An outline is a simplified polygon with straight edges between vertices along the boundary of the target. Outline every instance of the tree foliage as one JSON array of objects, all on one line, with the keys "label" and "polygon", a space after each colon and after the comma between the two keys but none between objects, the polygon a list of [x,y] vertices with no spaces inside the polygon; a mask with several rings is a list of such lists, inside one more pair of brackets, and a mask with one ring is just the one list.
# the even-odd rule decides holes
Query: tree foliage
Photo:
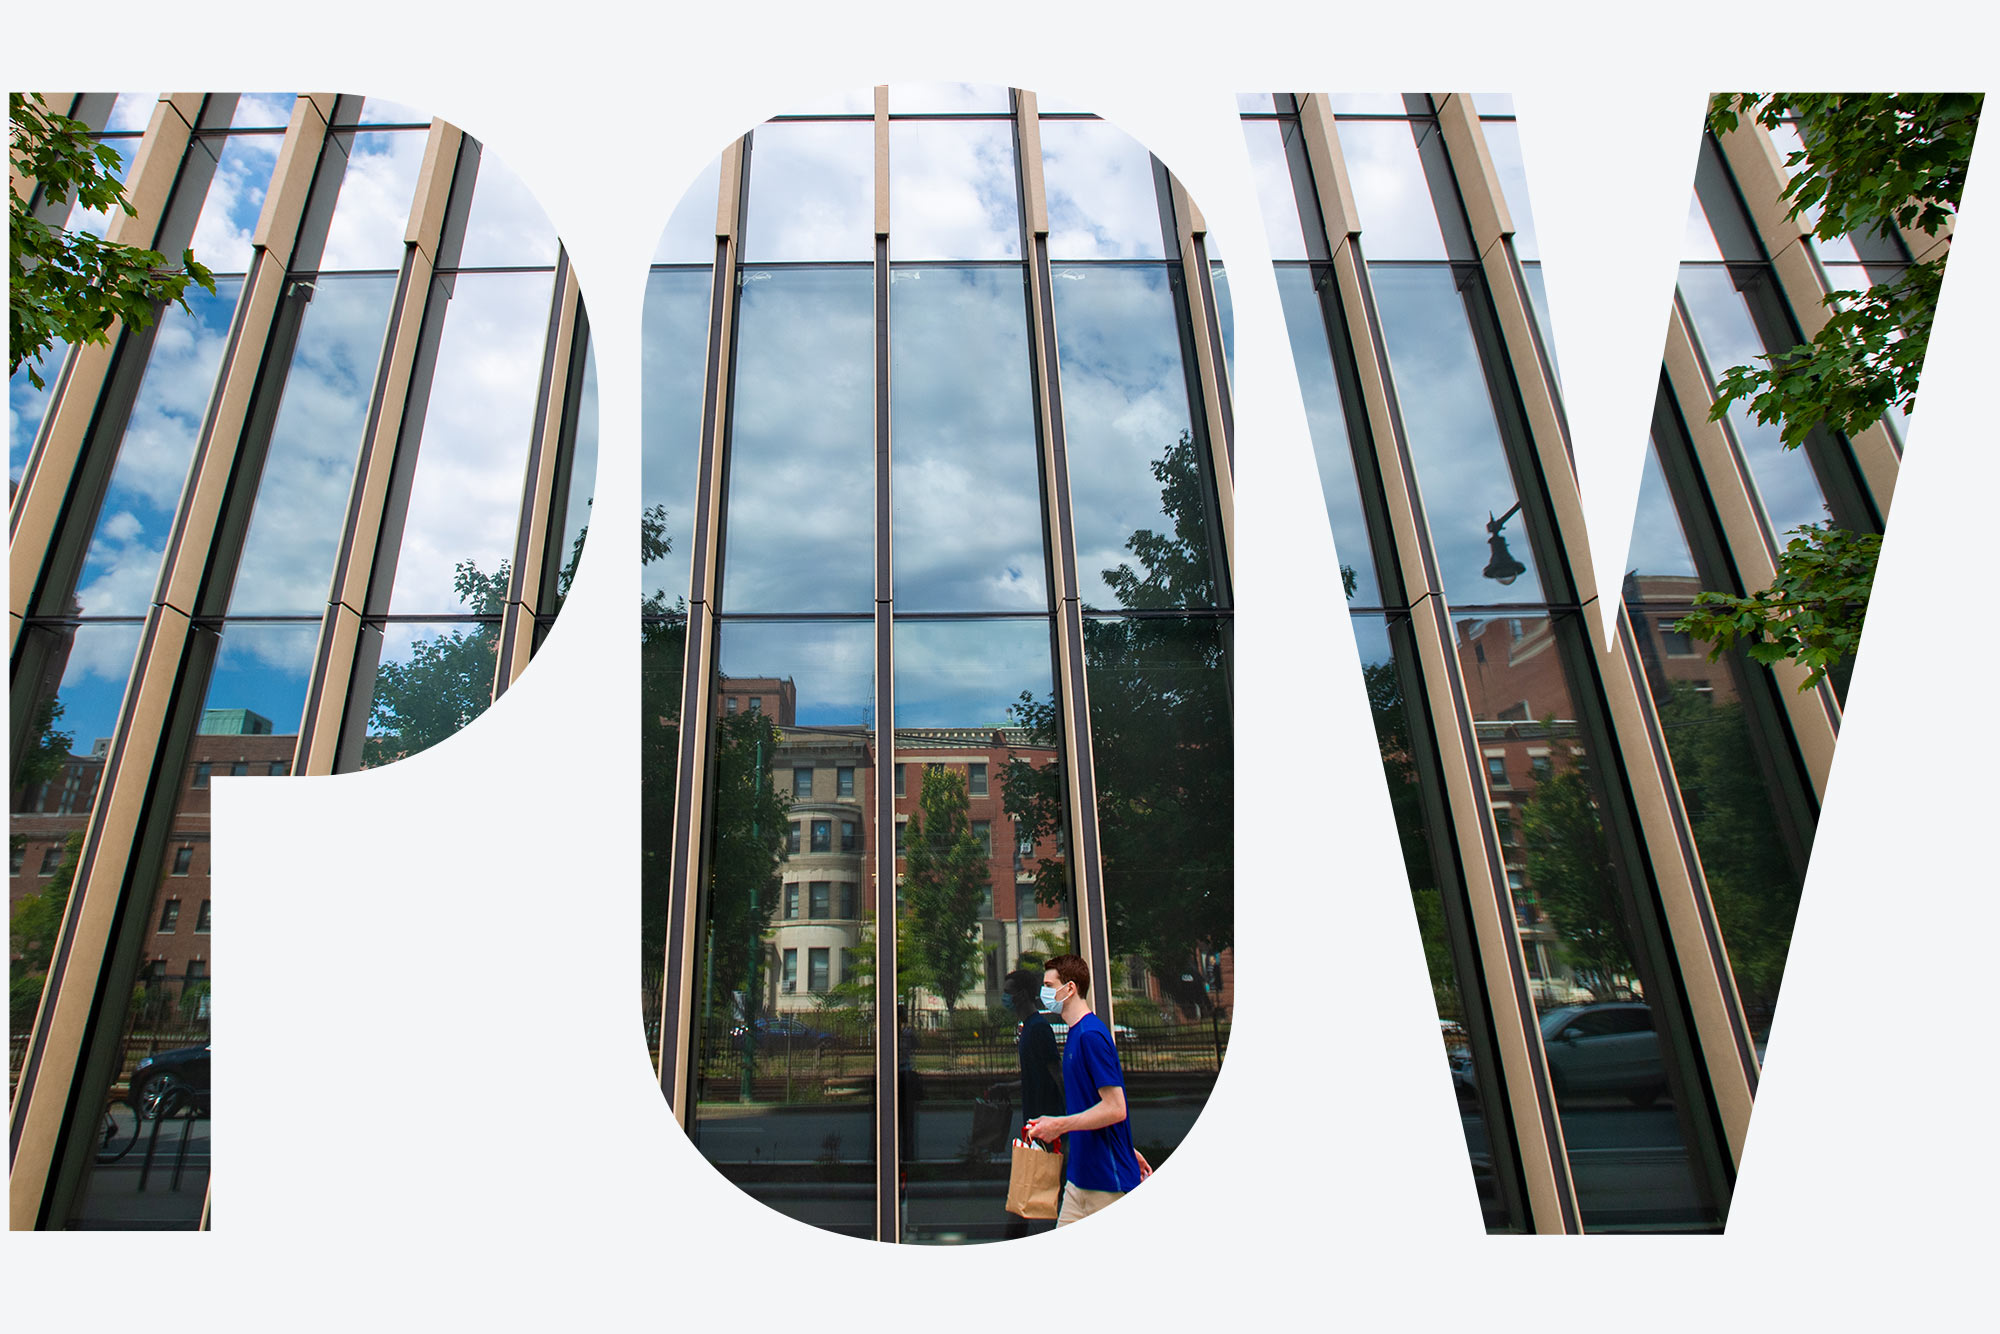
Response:
[{"label": "tree foliage", "polygon": [[917,809],[912,811],[905,837],[903,891],[911,941],[922,979],[944,1002],[949,1016],[961,996],[978,983],[981,939],[979,925],[982,904],[990,888],[988,853],[970,827],[967,781],[962,771],[947,766],[925,767]]},{"label": "tree foliage", "polygon": [[[150,326],[162,304],[171,301],[187,308],[184,292],[190,281],[213,295],[213,275],[185,249],[177,268],[158,252],[106,241],[90,234],[53,227],[35,216],[26,197],[10,190],[10,376],[27,363],[31,382],[39,389],[46,386],[32,362],[58,340],[72,344],[108,342],[112,327],[120,321],[133,328]],[[116,175],[119,159],[112,147],[92,140],[84,123],[49,111],[38,94],[10,94],[10,161],[16,172],[33,180],[48,200],[72,199],[93,210],[135,214]]]},{"label": "tree foliage", "polygon": [[1524,807],[1522,817],[1527,882],[1559,933],[1563,957],[1573,973],[1602,1000],[1624,988],[1634,972],[1634,952],[1619,899],[1619,884],[1587,778],[1580,768],[1570,767],[1540,783]]},{"label": "tree foliage", "polygon": [[[687,621],[683,598],[669,603],[664,589],[642,595],[641,646],[641,925],[642,970],[660,970],[665,954],[672,866],[674,812],[676,808],[680,717]],[[666,507],[658,504],[642,513],[642,563],[649,563],[670,553]]]},{"label": "tree foliage", "polygon": [[[1935,236],[1957,212],[1983,100],[1980,94],[1736,94],[1718,95],[1711,103],[1709,125],[1719,135],[1735,129],[1745,115],[1769,130],[1796,114],[1803,147],[1787,157],[1794,174],[1781,196],[1791,218],[1814,217],[1813,234],[1824,241],[1848,234],[1892,235],[1899,226]],[[1863,291],[1838,291],[1825,298],[1831,315],[1810,343],[1724,371],[1710,418],[1718,421],[1741,402],[1759,423],[1778,424],[1785,447],[1797,447],[1820,427],[1852,435],[1874,424],[1892,407],[1913,411],[1946,263],[1941,253]],[[1857,648],[1880,543],[1873,536],[1807,526],[1789,539],[1772,588],[1744,597],[1705,591],[1675,629],[1712,643],[1710,661],[1741,640],[1760,662],[1794,659],[1810,669],[1802,689],[1810,688]]]},{"label": "tree foliage", "polygon": [[746,1022],[754,1020],[759,988],[751,972],[760,966],[765,941],[779,896],[778,868],[785,855],[789,802],[772,781],[773,763],[782,738],[772,720],[762,713],[744,713],[715,719],[714,794],[715,833],[709,871],[709,980],[717,996],[746,992]]},{"label": "tree foliage", "polygon": [[[364,765],[374,767],[416,754],[456,734],[480,715],[492,702],[498,638],[497,622],[487,621],[416,640],[407,661],[379,664],[364,751]],[[509,562],[503,561],[492,575],[483,573],[468,559],[455,566],[454,588],[469,614],[497,618],[503,609],[510,576]]]},{"label": "tree foliage", "polygon": [[46,974],[60,933],[80,855],[84,835],[79,831],[67,835],[62,858],[53,874],[39,890],[16,901],[10,914],[10,1023],[14,1032],[23,1032],[31,1025],[43,991]]}]

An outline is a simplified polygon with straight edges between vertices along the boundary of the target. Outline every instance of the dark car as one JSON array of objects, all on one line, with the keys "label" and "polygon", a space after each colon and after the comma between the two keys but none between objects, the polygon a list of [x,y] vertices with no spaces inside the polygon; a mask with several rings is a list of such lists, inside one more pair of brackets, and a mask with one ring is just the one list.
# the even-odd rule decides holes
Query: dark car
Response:
[{"label": "dark car", "polygon": [[1667,1079],[1649,1006],[1634,1001],[1563,1007],[1549,1012],[1540,1023],[1551,1075],[1558,1097],[1601,1094],[1622,1095],[1638,1106],[1648,1106],[1667,1091]]},{"label": "dark car", "polygon": [[[821,1050],[837,1041],[834,1034],[813,1028],[800,1020],[783,1018],[755,1020],[756,1048],[759,1052],[792,1050],[812,1052]],[[748,1027],[739,1025],[730,1030],[730,1041],[740,1049],[747,1047]]]},{"label": "dark car", "polygon": [[199,1046],[167,1050],[143,1058],[134,1069],[129,1082],[131,1102],[146,1120],[154,1119],[177,1104],[206,1112],[210,1095],[210,1045],[205,1043]]}]

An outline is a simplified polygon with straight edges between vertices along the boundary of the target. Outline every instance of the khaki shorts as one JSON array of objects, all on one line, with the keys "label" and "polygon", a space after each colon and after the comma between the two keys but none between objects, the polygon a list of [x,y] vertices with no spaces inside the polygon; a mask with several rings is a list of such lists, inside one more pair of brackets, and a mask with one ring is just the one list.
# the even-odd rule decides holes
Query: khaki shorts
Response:
[{"label": "khaki shorts", "polygon": [[1057,1227],[1069,1224],[1096,1212],[1123,1197],[1125,1192],[1106,1191],[1081,1188],[1066,1182],[1056,1222]]}]

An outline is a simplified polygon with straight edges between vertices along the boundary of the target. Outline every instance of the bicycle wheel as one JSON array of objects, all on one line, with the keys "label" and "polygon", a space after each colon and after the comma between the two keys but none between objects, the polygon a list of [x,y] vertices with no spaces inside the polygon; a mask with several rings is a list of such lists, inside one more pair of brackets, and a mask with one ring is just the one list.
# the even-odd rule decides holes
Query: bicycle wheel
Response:
[{"label": "bicycle wheel", "polygon": [[141,1118],[137,1108],[127,1101],[117,1100],[108,1104],[101,1121],[95,1159],[99,1163],[114,1162],[126,1155],[135,1145],[140,1133]]}]

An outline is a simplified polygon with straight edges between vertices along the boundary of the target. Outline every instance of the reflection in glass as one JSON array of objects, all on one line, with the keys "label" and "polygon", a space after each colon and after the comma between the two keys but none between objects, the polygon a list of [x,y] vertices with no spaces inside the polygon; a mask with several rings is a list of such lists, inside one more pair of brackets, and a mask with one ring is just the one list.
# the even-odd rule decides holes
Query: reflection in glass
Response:
[{"label": "reflection in glass", "polygon": [[[1211,278],[1217,309],[1217,320],[1223,345],[1225,365],[1233,382],[1234,372],[1233,349],[1233,302],[1226,272],[1221,262],[1211,262]],[[1211,245],[1207,247],[1212,255],[1215,249]]]},{"label": "reflection in glass", "polygon": [[[725,624],[718,634],[719,698],[753,696],[762,708],[717,709],[710,772],[711,841],[696,980],[697,1021],[687,1125],[696,1146],[726,1178],[772,1209],[819,1227],[863,1237],[872,1236],[874,1213],[874,943],[872,859],[864,846],[844,851],[831,834],[840,820],[865,820],[873,782],[858,783],[851,797],[798,775],[847,766],[872,780],[873,634],[867,623],[775,623]],[[787,851],[791,822],[827,824],[825,850]],[[836,917],[846,906],[835,885],[854,885],[855,916]],[[825,917],[813,917],[814,883],[827,885]]]},{"label": "reflection in glass", "polygon": [[161,92],[145,91],[141,92],[124,92],[117,95],[104,126],[106,132],[143,132],[148,126],[162,96]]},{"label": "reflection in glass", "polygon": [[525,183],[502,163],[497,155],[486,149],[480,156],[459,264],[463,267],[498,266],[554,266],[559,246],[552,222]]},{"label": "reflection in glass", "polygon": [[[1734,270],[1720,266],[1682,265],[1678,284],[1709,372],[1717,379],[1731,367],[1757,365],[1768,352],[1747,303],[1745,288],[1770,284],[1766,270]],[[1755,482],[1756,490],[1774,537],[1806,524],[1826,522],[1830,512],[1806,452],[1783,446],[1780,423],[1759,423],[1740,399],[1731,406],[1727,419]]]},{"label": "reflection in glass", "polygon": [[1023,270],[1010,268],[896,270],[892,277],[890,308],[892,398],[895,595],[899,609],[910,611],[1046,609],[1048,605],[1033,397],[1030,383]]},{"label": "reflection in glass", "polygon": [[1515,228],[1514,244],[1516,257],[1523,262],[1538,260],[1539,256],[1525,171],[1521,155],[1518,128],[1512,121],[1483,122],[1481,129],[1501,184],[1503,197]]},{"label": "reflection in glass", "polygon": [[190,287],[187,311],[170,305],[161,317],[92,536],[76,592],[77,611],[90,615],[144,615],[155,590],[166,544],[207,408],[242,280],[218,278],[214,296]]},{"label": "reflection in glass", "polygon": [[997,1240],[1029,1231],[1004,1210],[1011,1135],[1029,1113],[1014,1114],[1025,1094],[1016,1031],[1032,1012],[1006,998],[1005,977],[1025,966],[1039,987],[1041,960],[1065,949],[1070,937],[1063,899],[1037,903],[1034,850],[1054,856],[1055,839],[1030,835],[1026,857],[1012,815],[1052,792],[1056,747],[1028,730],[1052,691],[1050,622],[1039,619],[965,622],[899,622],[896,626],[896,756],[915,777],[896,804],[903,835],[899,887],[899,994],[903,1121],[904,1240],[917,1243]]},{"label": "reflection in glass", "polygon": [[1463,299],[1451,268],[1370,266],[1370,278],[1377,300],[1383,337],[1448,601],[1463,606],[1542,601],[1543,592],[1525,531],[1526,517],[1504,518],[1519,500]]},{"label": "reflection in glass", "polygon": [[716,227],[719,199],[721,159],[719,155],[702,169],[679,199],[661,235],[653,259],[655,264],[686,263],[712,265],[716,251]]},{"label": "reflection in glass", "polygon": [[[10,451],[10,482],[20,480],[62,370],[69,344],[56,339],[36,357],[26,362],[10,377],[8,396],[8,428]],[[30,378],[31,369],[44,383],[38,389]]]},{"label": "reflection in glass", "polygon": [[787,122],[760,126],[751,136],[749,183],[742,254],[746,262],[818,260],[869,260],[874,249],[874,195],[873,128],[865,123]]},{"label": "reflection in glass", "polygon": [[740,300],[721,606],[735,612],[870,610],[873,599],[874,456],[873,451],[874,332],[872,274],[866,270],[764,270],[744,273]]},{"label": "reflection in glass", "polygon": [[917,114],[975,114],[980,113],[1006,115],[1013,109],[1009,89],[1001,84],[941,83],[889,84],[889,113],[893,116]]},{"label": "reflection in glass", "polygon": [[1699,1113],[1681,1100],[1648,1005],[1658,989],[1647,975],[1649,953],[1607,840],[1599,790],[1565,670],[1559,636],[1585,633],[1574,615],[1565,624],[1544,613],[1500,618],[1458,617],[1453,628],[1504,862],[1531,995],[1543,1020],[1543,1039],[1585,1229],[1712,1227],[1721,1219],[1691,1161],[1685,1119]]},{"label": "reflection in glass", "polygon": [[1185,371],[1166,270],[1150,266],[1063,268],[1053,274],[1053,299],[1075,520],[1078,581],[1083,597],[1093,608],[1214,605],[1220,595],[1210,553],[1204,477],[1192,443]]},{"label": "reflection in glass", "polygon": [[231,613],[317,613],[324,608],[396,279],[386,276],[322,278],[314,284],[293,284],[293,299],[308,301],[282,395],[229,603]]},{"label": "reflection in glass", "polygon": [[[1448,255],[1410,121],[1336,121],[1339,143],[1354,196],[1365,252],[1369,260],[1443,260]],[[1419,122],[1416,133],[1437,134],[1435,123]]]},{"label": "reflection in glass", "polygon": [[686,595],[689,575],[690,539],[698,464],[711,279],[711,270],[700,269],[655,270],[649,277],[642,324],[642,498],[646,537],[642,555],[644,596],[659,599],[665,611]]},{"label": "reflection in glass", "polygon": [[[67,230],[85,232],[103,239],[110,224],[110,212],[88,208],[80,202],[73,203],[64,225]],[[117,161],[109,169],[108,174],[123,184],[142,140],[136,137],[126,138],[100,138],[98,142],[116,153]]]},{"label": "reflection in glass", "polygon": [[1048,254],[1052,260],[1164,258],[1165,251],[1151,155],[1138,142],[1106,122],[1055,120],[1040,123],[1049,231]]},{"label": "reflection in glass", "polygon": [[1290,266],[1276,271],[1282,306],[1305,407],[1324,500],[1332,528],[1343,588],[1351,606],[1378,606],[1384,603],[1368,532],[1342,398],[1334,372],[1323,313],[1311,270]]},{"label": "reflection in glass", "polygon": [[329,136],[329,150],[344,149],[348,157],[319,265],[321,271],[400,268],[404,255],[404,238],[427,138],[425,131],[412,131],[342,133]]},{"label": "reflection in glass", "polygon": [[51,662],[47,675],[55,680],[55,691],[38,691],[30,744],[13,757],[13,812],[88,814],[90,796],[79,788],[96,789],[96,773],[73,781],[63,775],[65,766],[87,764],[102,767],[102,748],[111,739],[142,631],[139,623],[86,624],[76,626],[38,627],[30,631]]},{"label": "reflection in glass", "polygon": [[216,166],[190,244],[197,259],[216,273],[243,273],[250,267],[252,239],[282,143],[282,136],[266,134],[241,134],[219,139],[204,137],[195,141],[198,150],[217,155]]},{"label": "reflection in glass", "polygon": [[560,611],[576,575],[590,519],[592,498],[597,476],[598,428],[598,395],[594,353],[587,346],[576,414],[574,438],[570,459],[567,500],[559,533],[558,559],[560,563],[552,604],[540,609],[550,615]]},{"label": "reflection in glass", "polygon": [[1020,258],[1021,231],[1012,124],[1006,121],[899,122],[890,126],[890,243],[892,260],[962,260]]},{"label": "reflection in glass", "polygon": [[1222,621],[1195,617],[1119,618],[1086,620],[1086,669],[1096,775],[1111,977],[1133,1144],[1156,1168],[1174,1151],[1207,1102],[1227,1046],[1233,1003],[1233,737],[1227,631]]},{"label": "reflection in glass", "polygon": [[230,123],[232,129],[282,129],[288,126],[296,101],[296,93],[245,93],[239,95]]},{"label": "reflection in glass", "polygon": [[1447,931],[1443,887],[1433,858],[1417,763],[1420,743],[1405,698],[1396,649],[1411,653],[1407,618],[1355,614],[1352,623],[1401,848],[1476,1187],[1487,1227],[1496,1230],[1509,1226],[1508,1210],[1499,1188],[1480,1091],[1476,1055],[1467,1030],[1468,1014]]},{"label": "reflection in glass", "polygon": [[465,274],[439,281],[452,293],[442,329],[388,610],[394,613],[457,612],[466,570],[504,585],[519,518],[524,469],[532,432],[553,278],[543,273]]},{"label": "reflection in glass", "polygon": [[415,623],[398,621],[380,627],[382,639],[360,767],[376,768],[419,753],[449,738],[473,722],[492,703],[501,610],[505,593],[505,576],[481,576],[475,571],[461,578],[462,611],[489,618],[474,622]]},{"label": "reflection in glass", "polygon": [[1662,587],[1674,590],[1664,595],[1670,600],[1690,599],[1699,586],[1693,557],[1660,464],[1658,441],[1649,437],[1633,531],[1625,563],[1627,583],[1624,595],[1627,601],[1659,599]]},{"label": "reflection in glass", "polygon": [[1273,260],[1307,259],[1308,254],[1285,146],[1286,135],[1298,133],[1295,121],[1257,121],[1242,123],[1265,232]]}]

